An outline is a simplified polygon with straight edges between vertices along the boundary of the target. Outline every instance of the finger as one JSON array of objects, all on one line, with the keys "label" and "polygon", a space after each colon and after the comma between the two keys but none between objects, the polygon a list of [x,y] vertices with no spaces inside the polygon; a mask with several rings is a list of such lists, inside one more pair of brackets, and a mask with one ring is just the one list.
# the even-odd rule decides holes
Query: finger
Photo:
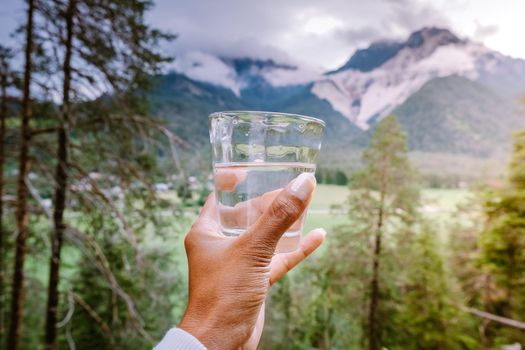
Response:
[{"label": "finger", "polygon": [[245,228],[250,226],[257,221],[257,220],[275,198],[282,190],[282,188],[280,189],[265,193],[261,196],[253,198],[249,200],[238,203],[233,207],[219,204],[219,208],[222,224],[229,227],[234,227]]},{"label": "finger", "polygon": [[247,175],[247,171],[243,169],[227,168],[216,168],[214,174],[215,188],[222,191],[234,191],[237,185],[246,179]]},{"label": "finger", "polygon": [[248,231],[248,232],[240,237],[239,243],[242,244],[243,241],[252,241],[262,248],[267,248],[267,253],[273,255],[277,242],[283,234],[302,214],[306,208],[310,200],[316,185],[315,177],[310,173],[303,173],[289,183],[285,189],[281,191],[260,217]]},{"label": "finger", "polygon": [[256,350],[260,340],[264,326],[265,314],[265,303],[263,302],[259,313],[256,322],[255,326],[249,338],[246,342],[241,348],[243,350]]},{"label": "finger", "polygon": [[326,230],[319,228],[312,231],[302,239],[301,243],[298,249],[292,252],[283,254],[279,254],[273,257],[270,267],[270,284],[271,286],[296,266],[320,246],[323,242],[326,236]]}]

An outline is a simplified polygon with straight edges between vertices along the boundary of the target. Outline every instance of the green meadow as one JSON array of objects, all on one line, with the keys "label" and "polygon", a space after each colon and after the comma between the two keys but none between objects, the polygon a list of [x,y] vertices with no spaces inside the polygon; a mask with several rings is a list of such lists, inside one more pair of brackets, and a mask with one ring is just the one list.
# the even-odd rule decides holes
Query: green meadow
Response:
[{"label": "green meadow", "polygon": [[[346,186],[328,185],[320,184],[317,188],[311,203],[309,209],[305,225],[305,232],[318,227],[325,228],[328,232],[335,227],[349,222],[346,207],[350,190]],[[473,194],[469,190],[461,189],[422,189],[422,206],[420,210],[424,216],[435,221],[440,226],[444,226],[449,222],[457,208],[457,206],[463,203],[467,203],[469,198]]]}]

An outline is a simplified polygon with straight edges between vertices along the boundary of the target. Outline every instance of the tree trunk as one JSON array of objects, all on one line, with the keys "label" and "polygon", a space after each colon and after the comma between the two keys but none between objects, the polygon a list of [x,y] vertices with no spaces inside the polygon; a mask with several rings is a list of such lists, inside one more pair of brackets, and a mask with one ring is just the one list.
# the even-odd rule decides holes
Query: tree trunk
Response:
[{"label": "tree trunk", "polygon": [[380,260],[381,248],[382,230],[384,215],[385,188],[383,180],[380,196],[380,204],[378,214],[377,228],[375,234],[375,240],[373,256],[373,273],[370,287],[371,291],[371,295],[368,319],[368,326],[369,350],[378,350],[378,335],[377,312],[379,297],[379,276]]},{"label": "tree trunk", "polygon": [[0,349],[3,349],[3,342],[5,331],[5,308],[4,304],[5,300],[4,295],[4,273],[5,269],[4,264],[4,243],[3,220],[3,208],[4,166],[5,161],[4,156],[5,130],[5,121],[8,113],[7,100],[8,71],[9,69],[7,59],[7,57],[2,62],[1,73],[1,95],[0,118]]},{"label": "tree trunk", "polygon": [[45,336],[45,340],[44,349],[49,350],[56,349],[56,334],[57,312],[59,297],[58,284],[59,286],[60,255],[65,227],[64,220],[64,213],[66,202],[68,173],[67,175],[68,157],[70,100],[71,78],[71,64],[73,37],[73,22],[75,11],[75,0],[69,0],[66,16],[66,27],[67,35],[65,43],[65,51],[63,67],[63,100],[60,124],[57,135],[58,139],[56,175],[56,185],[54,199],[53,227],[52,240],[52,251],[50,261],[50,266],[46,315]]},{"label": "tree trunk", "polygon": [[23,287],[24,273],[24,264],[28,224],[27,201],[28,190],[26,180],[29,170],[29,148],[31,132],[29,123],[31,116],[30,85],[31,81],[33,43],[33,24],[34,0],[28,0],[26,35],[25,60],[21,125],[21,135],[19,161],[19,168],[17,188],[16,223],[17,230],[16,241],[16,249],[13,276],[11,307],[11,320],[8,341],[8,350],[18,350],[23,312],[24,286]]}]

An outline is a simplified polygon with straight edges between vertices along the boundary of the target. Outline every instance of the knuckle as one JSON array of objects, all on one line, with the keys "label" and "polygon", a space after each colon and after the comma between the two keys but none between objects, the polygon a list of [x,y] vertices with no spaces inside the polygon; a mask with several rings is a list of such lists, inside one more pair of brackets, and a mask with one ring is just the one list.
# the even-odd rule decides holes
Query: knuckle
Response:
[{"label": "knuckle", "polygon": [[185,237],[184,239],[184,243],[185,249],[187,252],[193,247],[194,243],[193,235],[191,230]]},{"label": "knuckle", "polygon": [[284,269],[285,267],[286,272],[290,271],[293,267],[293,266],[290,261],[288,257],[286,256],[284,256],[282,261],[283,263]]},{"label": "knuckle", "polygon": [[270,215],[276,218],[282,219],[291,218],[295,219],[301,214],[302,210],[302,205],[297,201],[287,198],[278,197],[274,202],[272,206],[270,206]]}]

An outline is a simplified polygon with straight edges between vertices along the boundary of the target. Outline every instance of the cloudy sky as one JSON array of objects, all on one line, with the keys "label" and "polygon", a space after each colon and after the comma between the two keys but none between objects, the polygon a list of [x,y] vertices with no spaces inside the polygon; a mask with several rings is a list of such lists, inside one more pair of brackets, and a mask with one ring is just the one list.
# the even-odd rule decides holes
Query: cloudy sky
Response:
[{"label": "cloudy sky", "polygon": [[[344,63],[355,49],[366,46],[373,40],[384,39],[405,39],[412,31],[431,25],[449,28],[459,35],[483,42],[489,47],[511,56],[525,58],[525,22],[522,17],[525,12],[525,0],[323,0],[156,0],[156,6],[148,16],[148,20],[157,27],[179,34],[179,38],[165,49],[174,55],[189,50],[207,51],[227,56],[252,56],[300,62],[325,69],[335,68]],[[8,41],[8,34],[23,17],[24,2],[20,0],[0,0],[0,42]]]}]

